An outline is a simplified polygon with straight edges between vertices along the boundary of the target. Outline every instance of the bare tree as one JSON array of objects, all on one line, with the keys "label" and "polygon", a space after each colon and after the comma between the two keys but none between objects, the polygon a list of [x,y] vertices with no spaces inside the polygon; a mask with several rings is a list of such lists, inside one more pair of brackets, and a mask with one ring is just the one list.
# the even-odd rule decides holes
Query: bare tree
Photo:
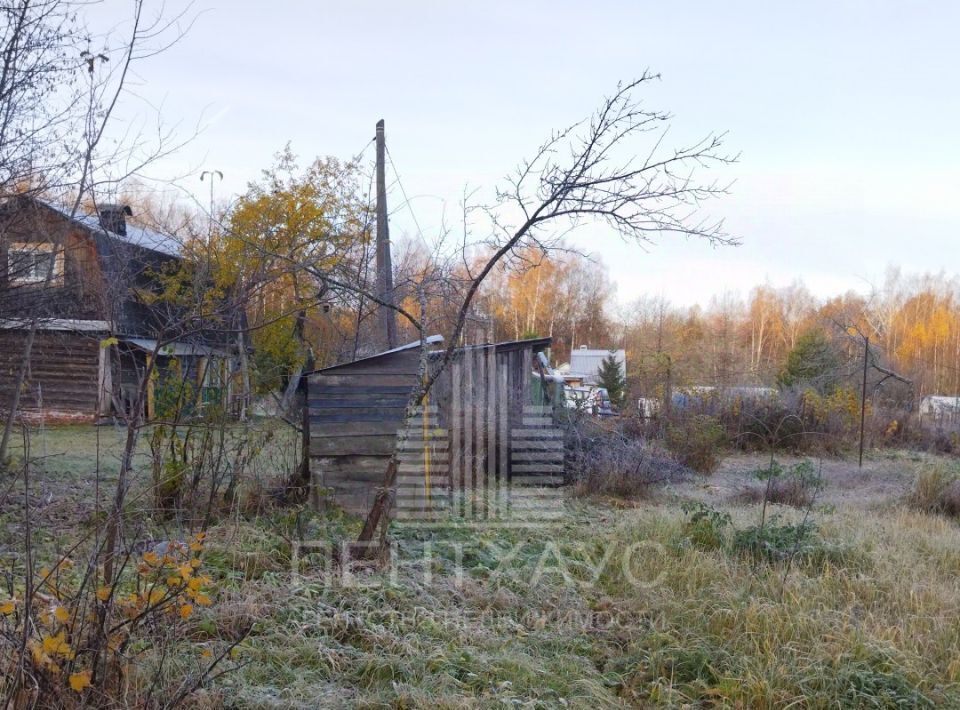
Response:
[{"label": "bare tree", "polygon": [[[483,283],[497,266],[520,248],[534,243],[548,250],[558,236],[587,223],[603,222],[623,238],[640,244],[665,235],[701,238],[715,244],[736,244],[723,228],[723,221],[704,218],[699,211],[703,202],[726,193],[727,186],[716,181],[700,182],[697,173],[701,169],[735,163],[736,157],[722,152],[723,135],[711,135],[682,148],[669,149],[664,144],[670,115],[645,108],[636,95],[639,89],[660,76],[645,72],[640,78],[619,86],[590,118],[555,133],[497,189],[495,204],[481,208],[489,223],[490,233],[480,243],[491,251],[475,270],[468,267],[468,276],[444,350],[436,365],[426,369],[410,398],[410,411],[420,403],[452,359]],[[361,533],[361,542],[368,542],[384,519],[389,519],[390,500],[398,466],[396,452],[388,464],[384,482]],[[467,210],[465,206],[462,254],[470,250]]]}]

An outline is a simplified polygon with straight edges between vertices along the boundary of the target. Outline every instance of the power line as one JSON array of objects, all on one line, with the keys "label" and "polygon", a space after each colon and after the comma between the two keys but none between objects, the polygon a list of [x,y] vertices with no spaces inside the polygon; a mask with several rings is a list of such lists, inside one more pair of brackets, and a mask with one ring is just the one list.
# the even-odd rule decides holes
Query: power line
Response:
[{"label": "power line", "polygon": [[367,149],[375,142],[375,138],[371,138],[370,140],[366,142],[362,149],[357,153],[353,156],[353,161],[359,164],[361,162],[364,155]]},{"label": "power line", "polygon": [[410,213],[419,235],[420,239],[424,241],[424,235],[413,209],[410,199],[407,195],[406,191],[400,178],[399,172],[396,167],[396,166],[388,147],[386,153],[387,157],[394,172],[396,182],[399,187],[404,198],[405,204]]}]

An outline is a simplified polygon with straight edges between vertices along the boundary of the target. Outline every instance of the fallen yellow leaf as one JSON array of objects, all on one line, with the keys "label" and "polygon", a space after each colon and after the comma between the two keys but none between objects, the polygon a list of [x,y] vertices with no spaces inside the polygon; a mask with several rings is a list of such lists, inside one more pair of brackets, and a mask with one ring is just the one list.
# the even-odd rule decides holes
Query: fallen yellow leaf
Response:
[{"label": "fallen yellow leaf", "polygon": [[79,693],[91,685],[91,671],[89,670],[78,672],[70,675],[69,680],[70,685],[73,690]]},{"label": "fallen yellow leaf", "polygon": [[181,619],[185,620],[189,618],[193,611],[193,606],[190,604],[184,604],[180,607],[179,611]]},{"label": "fallen yellow leaf", "polygon": [[61,623],[67,623],[70,618],[70,613],[65,607],[61,606],[57,606],[54,611],[54,615],[57,620]]},{"label": "fallen yellow leaf", "polygon": [[15,601],[12,599],[0,603],[0,614],[5,615],[12,614],[15,610]]},{"label": "fallen yellow leaf", "polygon": [[67,643],[64,631],[60,631],[56,636],[46,636],[42,637],[43,647],[43,651],[48,654],[56,654],[69,659],[73,658],[73,653],[69,643]]}]

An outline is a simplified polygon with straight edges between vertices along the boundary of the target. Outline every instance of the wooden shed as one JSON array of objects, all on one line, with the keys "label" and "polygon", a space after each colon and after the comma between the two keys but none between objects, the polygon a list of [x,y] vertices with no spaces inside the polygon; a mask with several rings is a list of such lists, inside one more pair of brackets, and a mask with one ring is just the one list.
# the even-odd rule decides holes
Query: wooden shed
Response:
[{"label": "wooden shed", "polygon": [[[435,384],[426,402],[412,420],[404,421],[405,405],[416,382],[420,352],[419,342],[356,361],[319,370],[308,376],[308,432],[315,505],[331,501],[353,513],[366,514],[383,482],[388,460],[396,447],[400,430],[406,427],[397,482],[397,515],[441,510],[450,507],[465,515],[486,518],[496,513],[498,494],[514,474],[562,474],[561,442],[552,442],[549,463],[525,461],[523,452],[515,453],[516,441],[527,430],[552,425],[552,400],[537,356],[551,345],[550,337],[461,347]],[[430,353],[429,367],[436,367],[442,353]],[[427,343],[439,343],[436,335]],[[541,441],[531,444],[543,449]]]},{"label": "wooden shed", "polygon": [[372,502],[376,487],[382,484],[387,463],[395,448],[398,432],[404,425],[404,414],[408,399],[416,382],[421,344],[416,343],[351,362],[316,371],[308,377],[308,435],[312,478],[312,494],[315,505],[330,499],[351,512],[363,513]]}]

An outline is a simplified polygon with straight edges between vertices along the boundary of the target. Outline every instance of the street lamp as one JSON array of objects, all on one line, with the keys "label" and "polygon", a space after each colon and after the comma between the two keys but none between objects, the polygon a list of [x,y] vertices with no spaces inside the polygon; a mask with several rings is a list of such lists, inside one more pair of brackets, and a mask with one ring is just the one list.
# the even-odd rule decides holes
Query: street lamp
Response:
[{"label": "street lamp", "polygon": [[209,220],[208,245],[212,238],[214,218],[213,216],[214,202],[214,183],[216,178],[219,178],[222,183],[223,177],[223,173],[219,170],[206,170],[202,172],[200,177],[201,181],[205,180],[207,176],[210,176]]}]

